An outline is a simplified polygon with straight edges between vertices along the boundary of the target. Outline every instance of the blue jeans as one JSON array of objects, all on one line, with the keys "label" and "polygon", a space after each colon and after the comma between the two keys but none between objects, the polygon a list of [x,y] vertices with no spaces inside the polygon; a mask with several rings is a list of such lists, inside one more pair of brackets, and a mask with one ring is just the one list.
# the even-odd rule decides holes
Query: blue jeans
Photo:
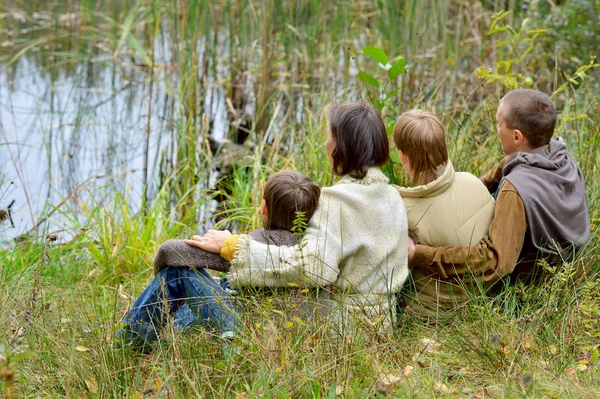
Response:
[{"label": "blue jeans", "polygon": [[156,341],[160,330],[172,316],[176,314],[184,304],[191,310],[196,321],[208,330],[213,331],[221,337],[232,336],[235,332],[237,324],[237,310],[233,303],[233,297],[220,286],[205,269],[192,270],[188,268],[174,267],[167,267],[160,271],[135,302],[125,318],[124,322],[126,326],[119,334],[122,338],[135,345]]}]

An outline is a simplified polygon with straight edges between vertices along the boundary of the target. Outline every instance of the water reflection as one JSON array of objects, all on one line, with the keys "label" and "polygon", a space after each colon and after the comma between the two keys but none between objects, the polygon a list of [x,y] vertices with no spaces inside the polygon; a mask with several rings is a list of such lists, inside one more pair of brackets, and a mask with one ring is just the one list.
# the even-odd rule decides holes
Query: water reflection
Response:
[{"label": "water reflection", "polygon": [[[28,231],[55,206],[82,187],[100,196],[108,196],[117,191],[127,194],[135,210],[140,205],[144,186],[145,140],[149,131],[148,164],[148,197],[152,198],[158,187],[158,171],[161,155],[173,159],[173,121],[178,111],[164,87],[167,72],[162,72],[155,80],[150,107],[150,85],[147,81],[133,82],[114,67],[85,62],[78,64],[71,74],[50,75],[27,56],[22,56],[12,74],[0,72],[0,123],[2,127],[0,138],[0,209],[6,208],[14,199],[11,209],[15,226],[0,224],[0,237],[13,237]],[[212,136],[219,141],[225,137],[228,127],[225,93],[221,87],[212,87],[205,92],[204,109],[212,123]],[[56,216],[61,212],[55,212],[54,217],[40,226],[54,231],[65,228],[65,219]],[[108,198],[95,198],[100,201]]]}]

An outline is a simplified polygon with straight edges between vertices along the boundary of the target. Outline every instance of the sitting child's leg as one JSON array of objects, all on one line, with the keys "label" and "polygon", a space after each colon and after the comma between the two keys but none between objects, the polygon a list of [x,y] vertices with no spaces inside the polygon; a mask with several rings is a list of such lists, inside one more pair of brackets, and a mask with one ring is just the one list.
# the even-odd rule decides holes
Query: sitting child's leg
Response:
[{"label": "sitting child's leg", "polygon": [[218,254],[208,252],[196,247],[185,244],[182,240],[168,240],[161,244],[154,260],[154,270],[156,275],[164,268],[169,267],[206,268],[217,271],[226,272],[229,270],[229,262],[223,258]]},{"label": "sitting child's leg", "polygon": [[127,326],[122,334],[123,338],[137,346],[146,342],[152,342],[157,340],[159,330],[166,322],[168,317],[176,313],[179,308],[186,302],[200,323],[204,326],[215,330],[221,336],[235,332],[236,322],[236,311],[233,305],[231,296],[221,288],[205,269],[193,270],[182,268],[167,267],[160,272],[138,298],[123,321]]}]

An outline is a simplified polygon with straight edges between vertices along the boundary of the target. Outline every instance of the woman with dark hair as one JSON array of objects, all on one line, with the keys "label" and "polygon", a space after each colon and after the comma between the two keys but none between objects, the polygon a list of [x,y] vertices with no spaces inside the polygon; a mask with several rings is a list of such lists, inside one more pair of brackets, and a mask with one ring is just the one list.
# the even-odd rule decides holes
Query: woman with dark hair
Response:
[{"label": "woman with dark hair", "polygon": [[329,106],[328,112],[329,129],[325,147],[334,172],[340,178],[333,186],[322,189],[317,210],[309,221],[305,236],[298,245],[287,247],[263,244],[255,241],[247,235],[233,235],[226,231],[211,231],[203,237],[196,237],[187,243],[208,251],[217,252],[232,261],[228,277],[231,286],[278,287],[294,286],[309,287],[327,287],[327,295],[318,298],[319,309],[325,309],[331,327],[342,329],[352,321],[365,321],[370,325],[377,325],[387,331],[395,319],[396,293],[400,290],[408,275],[407,258],[408,229],[405,209],[398,191],[391,186],[379,167],[387,162],[389,155],[389,143],[381,115],[371,106],[363,101]]}]

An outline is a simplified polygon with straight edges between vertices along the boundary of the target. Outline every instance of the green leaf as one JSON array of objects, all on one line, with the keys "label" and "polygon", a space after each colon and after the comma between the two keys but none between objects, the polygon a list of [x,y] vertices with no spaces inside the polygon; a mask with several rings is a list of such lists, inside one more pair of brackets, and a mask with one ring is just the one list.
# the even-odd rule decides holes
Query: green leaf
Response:
[{"label": "green leaf", "polygon": [[361,72],[356,75],[356,78],[360,80],[366,84],[379,88],[380,86],[379,82],[371,75],[365,72]]},{"label": "green leaf", "polygon": [[395,164],[401,164],[401,160],[400,159],[399,154],[396,150],[392,150],[389,155],[390,161]]},{"label": "green leaf", "polygon": [[377,47],[371,46],[367,46],[362,49],[363,54],[364,54],[372,58],[377,61],[383,65],[386,65],[388,62],[388,57],[385,52],[381,49]]},{"label": "green leaf", "polygon": [[599,358],[599,352],[597,348],[592,354],[591,357],[591,364],[594,364],[598,362]]},{"label": "green leaf", "polygon": [[32,352],[22,352],[20,353],[15,355],[10,358],[11,363],[19,362],[20,361],[25,359],[37,357],[37,354]]},{"label": "green leaf", "polygon": [[388,77],[391,79],[395,79],[400,75],[406,71],[407,69],[405,65],[405,60],[404,58],[400,58],[400,59],[393,63],[391,68],[387,71]]}]

